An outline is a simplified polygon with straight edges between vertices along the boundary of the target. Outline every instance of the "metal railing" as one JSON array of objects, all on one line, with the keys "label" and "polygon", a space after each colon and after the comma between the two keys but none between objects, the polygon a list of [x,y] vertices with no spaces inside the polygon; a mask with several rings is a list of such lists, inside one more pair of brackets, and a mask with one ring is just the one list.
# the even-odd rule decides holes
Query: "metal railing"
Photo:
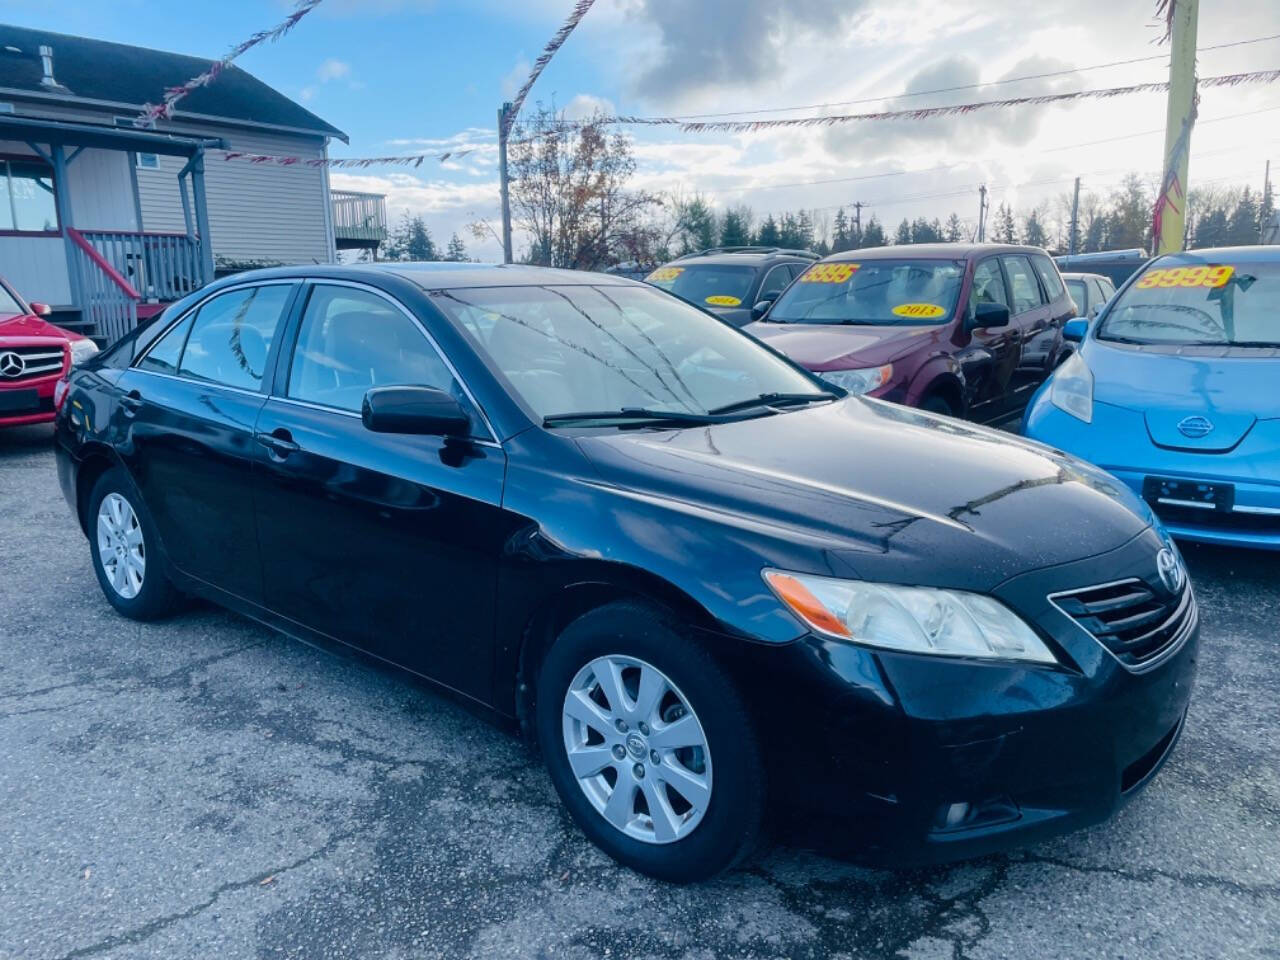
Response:
[{"label": "metal railing", "polygon": [[111,265],[83,234],[67,226],[66,231],[72,242],[72,266],[76,273],[75,286],[79,293],[82,318],[92,323],[92,335],[110,345],[137,327],[137,303],[141,298],[136,288]]},{"label": "metal railing", "polygon": [[335,240],[361,241],[381,243],[387,239],[387,213],[384,195],[349,191],[331,191]]},{"label": "metal railing", "polygon": [[142,299],[166,302],[177,300],[198,289],[211,279],[203,276],[200,239],[179,233],[150,233],[107,231],[80,231],[80,235],[123,277],[127,279]]}]

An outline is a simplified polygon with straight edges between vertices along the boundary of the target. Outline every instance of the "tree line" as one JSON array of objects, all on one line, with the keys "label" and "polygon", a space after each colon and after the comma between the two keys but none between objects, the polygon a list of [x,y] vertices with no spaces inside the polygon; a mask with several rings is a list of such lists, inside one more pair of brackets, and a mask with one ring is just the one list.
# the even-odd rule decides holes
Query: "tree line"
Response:
[{"label": "tree line", "polygon": [[[852,205],[769,213],[761,217],[743,204],[718,210],[704,195],[679,191],[657,192],[631,186],[637,168],[630,140],[595,119],[582,123],[567,123],[563,114],[540,105],[510,144],[509,165],[513,220],[530,242],[520,254],[525,263],[594,271],[625,262],[645,267],[710,247],[755,245],[812,250],[820,255],[888,244],[965,242],[976,239],[976,215],[905,219],[889,228],[872,209],[865,216]],[[1151,247],[1151,222],[1158,182],[1133,173],[1107,194],[1083,191],[1074,220],[1075,248],[1080,252]],[[1260,194],[1248,186],[1193,188],[1187,202],[1187,246],[1200,247],[1258,243],[1276,208],[1270,185]],[[1073,193],[1064,194],[1019,211],[1003,203],[986,212],[985,240],[1039,246],[1059,255],[1072,248]],[[408,240],[391,245],[395,251],[414,252],[426,227],[409,220]],[[483,220],[471,227],[477,238],[494,232]],[[463,253],[461,241],[455,236],[449,247]]]}]

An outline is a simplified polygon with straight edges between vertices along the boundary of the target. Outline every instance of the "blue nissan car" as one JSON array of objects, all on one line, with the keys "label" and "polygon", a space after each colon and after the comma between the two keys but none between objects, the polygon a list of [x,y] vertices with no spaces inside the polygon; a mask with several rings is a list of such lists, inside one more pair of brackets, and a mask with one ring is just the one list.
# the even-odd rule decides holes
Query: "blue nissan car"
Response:
[{"label": "blue nissan car", "polygon": [[1280,246],[1196,250],[1154,259],[1127,283],[1091,324],[1081,319],[1069,321],[1063,335],[1080,343],[1079,350],[1052,375],[1027,408],[1022,431],[1029,437],[1090,460],[1119,477],[1148,502],[1172,535],[1183,540],[1280,550],[1280,304]]}]

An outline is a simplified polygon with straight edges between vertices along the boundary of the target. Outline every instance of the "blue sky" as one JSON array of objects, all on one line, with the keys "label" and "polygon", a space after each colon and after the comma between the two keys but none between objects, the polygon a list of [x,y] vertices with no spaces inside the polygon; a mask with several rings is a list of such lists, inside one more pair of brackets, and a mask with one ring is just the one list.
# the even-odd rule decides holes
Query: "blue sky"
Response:
[{"label": "blue sky", "polygon": [[[1060,5],[990,0],[600,0],[536,86],[533,96],[584,112],[594,105],[641,114],[766,110],[871,97],[880,99],[848,109],[870,110],[899,103],[939,103],[1131,83],[1165,77],[1163,62],[1135,64],[954,94],[895,100],[901,94],[1155,55],[1154,0],[1075,0],[1067,16]],[[239,64],[348,133],[352,144],[332,146],[334,156],[379,155],[474,144],[480,148],[463,162],[334,174],[335,185],[385,191],[392,210],[421,212],[441,242],[457,229],[480,256],[496,255],[496,244],[473,242],[464,225],[478,217],[494,217],[497,196],[492,133],[497,105],[514,91],[534,57],[572,5],[571,0],[327,0],[282,41],[250,51]],[[715,205],[748,204],[758,215],[804,206],[828,218],[837,205],[861,199],[890,226],[904,217],[960,215],[973,220],[978,182],[991,183],[994,200],[1021,208],[1058,203],[1074,175],[1083,175],[1086,190],[1105,195],[1127,169],[1153,175],[1160,165],[1160,135],[1164,116],[1162,97],[1148,96],[1103,103],[994,113],[957,120],[851,126],[831,130],[728,136],[688,135],[669,130],[636,132],[639,185],[658,191],[703,192]],[[278,21],[291,6],[281,0],[0,0],[0,20],[209,57],[218,56],[249,33]],[[1205,93],[1193,151],[1192,182],[1260,184],[1266,158],[1280,171],[1280,85]],[[1202,0],[1200,46],[1280,33],[1280,5],[1273,0]],[[1280,66],[1280,40],[1202,54],[1201,75]]]}]

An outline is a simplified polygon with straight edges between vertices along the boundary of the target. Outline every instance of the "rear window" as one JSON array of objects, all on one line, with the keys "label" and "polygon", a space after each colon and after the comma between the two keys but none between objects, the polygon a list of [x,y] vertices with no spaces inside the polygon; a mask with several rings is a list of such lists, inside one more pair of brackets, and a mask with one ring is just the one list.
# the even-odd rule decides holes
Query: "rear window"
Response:
[{"label": "rear window", "polygon": [[646,277],[646,282],[672,293],[691,303],[706,307],[736,307],[744,305],[757,271],[757,267],[725,264],[685,264],[678,263],[658,268]]},{"label": "rear window", "polygon": [[1251,346],[1280,347],[1280,262],[1246,263],[1207,259],[1190,261],[1156,261],[1115,300],[1097,334],[1101,340],[1155,345]]}]

